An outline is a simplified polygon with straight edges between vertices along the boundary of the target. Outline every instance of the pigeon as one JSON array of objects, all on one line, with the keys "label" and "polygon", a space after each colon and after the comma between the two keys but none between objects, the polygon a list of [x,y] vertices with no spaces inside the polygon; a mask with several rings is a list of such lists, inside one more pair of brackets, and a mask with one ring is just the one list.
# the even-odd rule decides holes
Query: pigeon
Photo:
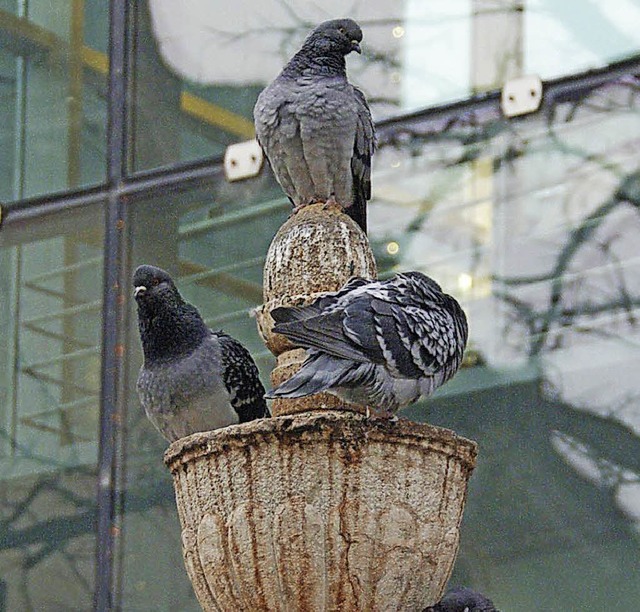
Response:
[{"label": "pigeon", "polygon": [[464,587],[456,587],[448,592],[441,601],[431,606],[424,609],[423,612],[498,612],[492,601],[480,593]]},{"label": "pigeon", "polygon": [[270,313],[276,323],[272,331],[282,334],[297,346],[308,349],[306,358],[298,372],[267,394],[267,398],[295,398],[326,391],[346,401],[374,408],[391,417],[399,410],[422,397],[427,397],[453,376],[460,366],[468,335],[467,318],[457,300],[443,292],[436,282],[422,273],[414,271],[398,274],[386,281],[370,281],[354,276],[340,291],[323,294],[308,306],[275,308]]},{"label": "pigeon", "polygon": [[207,431],[264,417],[270,416],[263,394],[265,390],[259,378],[258,370],[248,351],[235,339],[223,332],[210,330],[195,307],[184,301],[169,274],[160,268],[143,264],[137,268],[133,276],[134,294],[138,310],[138,323],[144,359],[137,381],[137,390],[140,402],[148,418],[158,431],[170,442],[199,431]]},{"label": "pigeon", "polygon": [[363,37],[360,27],[351,18],[323,22],[308,35],[302,46],[272,83],[266,87],[258,97],[254,110],[256,135],[279,183],[294,206],[294,212],[309,204],[317,202],[336,203],[342,206],[366,233],[366,202],[371,196],[371,160],[376,144],[375,132],[369,107],[363,93],[347,81],[345,56],[354,51],[361,53],[360,43]]}]

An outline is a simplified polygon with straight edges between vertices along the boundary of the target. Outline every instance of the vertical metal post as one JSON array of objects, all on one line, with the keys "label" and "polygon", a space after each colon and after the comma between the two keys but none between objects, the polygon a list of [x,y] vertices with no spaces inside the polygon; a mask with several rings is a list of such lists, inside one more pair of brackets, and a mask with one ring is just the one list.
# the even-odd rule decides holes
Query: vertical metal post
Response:
[{"label": "vertical metal post", "polygon": [[81,147],[83,112],[83,73],[84,69],[82,53],[84,41],[84,0],[72,0],[70,16],[71,20],[68,86],[68,155],[67,188],[72,189],[77,188],[81,181]]},{"label": "vertical metal post", "polygon": [[107,174],[109,193],[106,211],[102,342],[103,350],[102,373],[102,395],[100,425],[97,502],[98,506],[97,529],[96,578],[94,609],[100,612],[115,609],[115,563],[116,537],[119,529],[116,523],[119,500],[118,488],[120,421],[119,407],[123,388],[124,354],[122,339],[124,331],[126,282],[124,278],[126,248],[127,212],[120,194],[120,189],[125,172],[126,140],[127,42],[127,0],[111,0],[108,105]]},{"label": "vertical metal post", "polygon": [[482,92],[500,88],[508,80],[522,75],[523,64],[524,24],[525,3],[521,0],[511,0],[499,2],[492,0],[473,0],[471,4],[472,8],[471,39],[471,83],[473,92]]}]

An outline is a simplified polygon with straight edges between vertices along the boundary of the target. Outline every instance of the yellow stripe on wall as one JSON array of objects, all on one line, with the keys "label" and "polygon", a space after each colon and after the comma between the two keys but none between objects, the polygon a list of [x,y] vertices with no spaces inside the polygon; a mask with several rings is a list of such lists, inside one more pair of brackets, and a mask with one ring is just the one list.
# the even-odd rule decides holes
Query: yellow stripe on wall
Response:
[{"label": "yellow stripe on wall", "polygon": [[89,47],[83,46],[81,51],[83,64],[96,72],[102,74],[107,74],[109,69],[109,60],[107,55]]},{"label": "yellow stripe on wall", "polygon": [[[254,137],[254,126],[252,122],[244,117],[187,92],[182,92],[180,102],[182,111],[199,120],[221,128],[233,134],[249,139]],[[109,61],[107,55],[84,45],[82,51],[82,60],[84,65],[100,74],[107,74],[109,69]]]},{"label": "yellow stripe on wall", "polygon": [[182,92],[181,97],[181,107],[182,111],[194,117],[210,124],[218,126],[229,132],[243,137],[249,139],[254,137],[254,124],[249,120],[220,106],[213,104],[187,92]]}]

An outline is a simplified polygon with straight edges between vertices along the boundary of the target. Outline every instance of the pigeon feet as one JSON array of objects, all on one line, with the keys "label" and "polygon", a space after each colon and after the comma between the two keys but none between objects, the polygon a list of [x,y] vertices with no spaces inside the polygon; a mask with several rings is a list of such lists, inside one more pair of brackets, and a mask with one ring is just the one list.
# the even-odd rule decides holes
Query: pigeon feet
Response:
[{"label": "pigeon feet", "polygon": [[307,206],[318,203],[321,201],[317,198],[313,198],[309,200],[309,201],[294,205],[293,208],[291,215],[292,216],[296,214],[301,210]]},{"label": "pigeon feet", "polygon": [[331,194],[331,196],[324,202],[323,209],[327,209],[333,206],[337,206],[338,207],[343,211],[344,211],[346,207],[344,205],[337,201],[335,194]]}]

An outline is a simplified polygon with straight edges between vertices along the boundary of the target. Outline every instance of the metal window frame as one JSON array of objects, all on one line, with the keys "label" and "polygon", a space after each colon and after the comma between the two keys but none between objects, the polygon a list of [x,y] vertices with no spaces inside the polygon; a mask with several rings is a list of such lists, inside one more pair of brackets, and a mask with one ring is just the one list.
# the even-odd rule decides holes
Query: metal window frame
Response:
[{"label": "metal window frame", "polygon": [[[121,426],[125,369],[123,344],[126,322],[126,301],[123,293],[127,291],[129,203],[158,194],[215,184],[225,179],[221,160],[213,158],[129,175],[127,167],[129,148],[129,106],[128,93],[131,81],[130,4],[127,0],[111,0],[109,36],[109,68],[107,154],[107,181],[98,186],[25,200],[11,205],[4,213],[1,229],[6,232],[9,226],[19,227],[57,212],[95,205],[106,201],[105,217],[101,389],[101,404],[98,461],[96,548],[96,577],[93,609],[102,611],[119,608],[120,593],[116,574],[118,538],[122,499],[124,434]],[[461,101],[387,119],[377,123],[379,138],[382,144],[402,143],[405,135],[416,131],[425,134],[441,131],[451,122],[474,116],[481,121],[500,118],[500,92],[488,92]],[[556,103],[580,98],[588,92],[609,82],[640,75],[640,54],[634,57],[602,68],[545,82],[543,103],[539,113],[551,113]]]}]

